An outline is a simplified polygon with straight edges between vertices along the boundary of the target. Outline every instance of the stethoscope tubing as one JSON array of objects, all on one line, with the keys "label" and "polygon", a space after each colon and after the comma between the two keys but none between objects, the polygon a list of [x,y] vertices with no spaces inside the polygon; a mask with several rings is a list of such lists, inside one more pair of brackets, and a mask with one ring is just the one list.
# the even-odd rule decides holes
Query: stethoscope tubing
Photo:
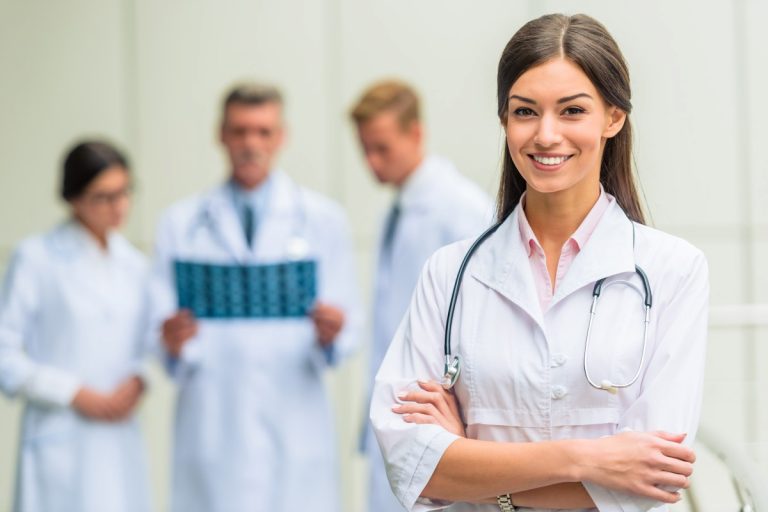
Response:
[{"label": "stethoscope tubing", "polygon": [[[596,314],[598,301],[603,289],[606,278],[599,279],[594,285],[592,295],[593,297],[585,342],[584,361],[584,371],[586,379],[592,387],[610,392],[615,394],[618,389],[629,387],[637,381],[641,373],[645,360],[647,348],[648,334],[652,304],[652,289],[646,273],[640,266],[635,265],[635,272],[641,279],[643,286],[643,301],[645,309],[642,355],[636,372],[628,382],[621,384],[614,383],[606,379],[599,384],[594,381],[589,373],[588,356],[593,322]],[[452,291],[447,313],[444,340],[444,372],[442,384],[445,389],[451,389],[458,380],[461,370],[461,358],[457,355],[453,357],[451,349],[451,340],[452,326],[457,302],[464,273],[472,256],[479,247],[483,243],[508,219],[509,215],[489,228],[476,239],[467,251],[459,267]],[[635,243],[635,228],[634,223],[629,219],[632,225],[633,231],[633,248]],[[630,287],[636,287],[627,282]]]}]

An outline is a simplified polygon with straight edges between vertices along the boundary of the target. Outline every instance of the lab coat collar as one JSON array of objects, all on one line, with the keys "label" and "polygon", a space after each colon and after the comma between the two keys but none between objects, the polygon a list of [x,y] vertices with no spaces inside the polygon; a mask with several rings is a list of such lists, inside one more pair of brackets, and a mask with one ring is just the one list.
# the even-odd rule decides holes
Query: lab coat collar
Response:
[{"label": "lab coat collar", "polygon": [[482,245],[478,249],[476,255],[472,258],[476,261],[468,268],[472,269],[471,275],[521,308],[543,328],[543,318],[528,260],[528,247],[524,244],[519,232],[519,205],[513,211],[492,236]]},{"label": "lab coat collar", "polygon": [[[226,182],[212,191],[206,201],[205,209],[212,225],[211,228],[230,253],[240,261],[247,261],[252,250],[248,246],[242,231],[242,225],[232,197],[231,183]],[[262,229],[267,219],[278,218],[293,215],[296,207],[296,200],[295,196],[298,192],[298,188],[286,174],[277,169],[270,172],[270,196],[266,202],[267,206],[266,211],[260,212],[261,218],[257,220]],[[257,241],[260,236],[257,232]]]},{"label": "lab coat collar", "polygon": [[[519,231],[518,217],[521,206],[518,205],[495,233],[478,249],[475,262],[471,267],[473,277],[498,292],[521,308],[543,328],[543,317],[528,259],[528,247],[523,241]],[[633,226],[616,201],[612,201],[590,238],[576,257],[550,303],[550,309],[573,292],[602,278],[628,272],[634,272],[634,255],[632,238]]]},{"label": "lab coat collar", "polygon": [[615,200],[613,200],[588,240],[574,259],[563,280],[557,288],[550,304],[550,309],[555,306],[558,302],[577,290],[600,279],[623,273],[632,273],[635,269],[635,263],[633,241],[633,224]]},{"label": "lab coat collar", "polygon": [[105,258],[113,257],[120,248],[120,235],[114,231],[108,233],[106,241],[106,248],[102,248],[94,236],[81,222],[74,218],[70,218],[59,226],[58,231],[61,236],[57,237],[58,247],[59,250],[64,250],[72,254],[80,252],[85,252],[90,255]]}]

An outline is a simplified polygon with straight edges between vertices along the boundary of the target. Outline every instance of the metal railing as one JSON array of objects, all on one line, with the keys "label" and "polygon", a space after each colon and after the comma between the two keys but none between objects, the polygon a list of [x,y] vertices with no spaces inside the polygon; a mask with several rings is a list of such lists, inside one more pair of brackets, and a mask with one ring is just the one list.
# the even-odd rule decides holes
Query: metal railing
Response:
[{"label": "metal railing", "polygon": [[[744,447],[735,443],[727,437],[703,425],[699,430],[697,441],[727,468],[729,481],[724,484],[732,486],[731,490],[740,507],[732,512],[768,512],[768,476],[753,458],[747,452]],[[712,307],[710,311],[710,328],[751,328],[768,326],[768,304],[744,304],[740,305],[725,305]],[[687,496],[690,507],[693,512],[702,512],[708,509],[705,503],[698,502],[697,497],[708,482],[698,483],[694,474]]]}]

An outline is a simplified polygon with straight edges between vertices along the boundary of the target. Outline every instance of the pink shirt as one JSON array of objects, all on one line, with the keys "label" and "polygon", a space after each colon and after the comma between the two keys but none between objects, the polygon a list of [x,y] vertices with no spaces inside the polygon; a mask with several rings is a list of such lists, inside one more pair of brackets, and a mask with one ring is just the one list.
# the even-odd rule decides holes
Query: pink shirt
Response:
[{"label": "pink shirt", "polygon": [[[595,204],[580,225],[563,246],[558,262],[554,287],[552,285],[546,263],[546,256],[528,221],[523,208],[519,209],[519,225],[520,233],[523,243],[529,247],[529,261],[542,312],[546,312],[557,288],[566,274],[574,259],[586,243],[614,198],[604,192],[601,184],[601,192]],[[524,205],[525,195],[524,193],[519,204]]]}]

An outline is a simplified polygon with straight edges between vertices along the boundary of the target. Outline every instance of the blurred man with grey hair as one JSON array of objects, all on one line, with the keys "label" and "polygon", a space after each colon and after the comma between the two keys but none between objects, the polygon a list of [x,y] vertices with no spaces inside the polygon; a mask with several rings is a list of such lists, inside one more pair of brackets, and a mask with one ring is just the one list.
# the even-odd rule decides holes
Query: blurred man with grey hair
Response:
[{"label": "blurred man with grey hair", "polygon": [[336,512],[340,510],[335,440],[331,409],[322,378],[325,371],[351,353],[358,340],[359,313],[352,250],[346,216],[335,202],[303,188],[276,167],[275,160],[285,140],[282,95],[274,87],[250,83],[233,88],[224,100],[219,138],[229,159],[229,177],[220,187],[171,206],[162,218],[157,234],[155,276],[153,291],[155,312],[169,371],[178,385],[173,461],[172,510],[176,512],[286,512],[310,508],[314,511]]}]

